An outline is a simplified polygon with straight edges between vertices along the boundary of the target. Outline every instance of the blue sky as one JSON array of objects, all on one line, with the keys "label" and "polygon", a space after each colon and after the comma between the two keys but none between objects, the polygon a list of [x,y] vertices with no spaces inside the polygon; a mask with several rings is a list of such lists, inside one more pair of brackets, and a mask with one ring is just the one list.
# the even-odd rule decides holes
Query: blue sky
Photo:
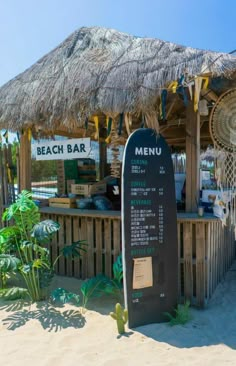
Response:
[{"label": "blue sky", "polygon": [[114,28],[138,36],[154,37],[194,47],[229,52],[236,48],[235,28],[236,0],[161,0],[51,0],[0,0],[0,42],[1,46],[0,69],[0,86],[30,66],[45,54],[55,47],[71,33],[82,26],[91,26],[95,25]]}]

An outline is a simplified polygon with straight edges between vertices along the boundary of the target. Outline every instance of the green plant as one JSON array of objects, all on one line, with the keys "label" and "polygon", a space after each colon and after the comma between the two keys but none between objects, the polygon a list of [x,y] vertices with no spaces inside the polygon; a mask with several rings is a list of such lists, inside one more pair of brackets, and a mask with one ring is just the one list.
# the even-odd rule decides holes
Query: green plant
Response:
[{"label": "green plant", "polygon": [[83,283],[80,290],[81,290],[83,296],[83,300],[82,305],[85,309],[88,302],[88,300],[92,297],[99,297],[103,295],[106,291],[107,286],[108,288],[108,283],[109,279],[104,275],[100,274],[85,281]]},{"label": "green plant", "polygon": [[174,316],[171,314],[167,312],[163,313],[169,318],[169,323],[171,326],[178,325],[182,325],[186,324],[190,319],[191,321],[190,306],[190,301],[186,301],[183,305],[178,304],[176,309],[174,310],[175,314]]},{"label": "green plant", "polygon": [[116,296],[120,301],[123,287],[122,283],[123,275],[122,257],[123,256],[119,255],[116,261],[113,265],[113,278],[109,278],[108,276],[101,274],[84,281],[81,287],[81,291],[83,296],[83,300],[82,305],[85,309],[90,298],[95,297],[99,297],[105,294],[112,295]]},{"label": "green plant", "polygon": [[62,303],[64,304],[70,302],[75,303],[77,306],[79,303],[80,299],[79,295],[70,292],[63,288],[56,288],[51,294],[51,296],[52,302],[57,303]]},{"label": "green plant", "polygon": [[12,287],[12,288],[6,290],[3,295],[3,298],[8,301],[12,300],[25,299],[29,297],[29,293],[27,289],[25,288],[16,287]]},{"label": "green plant", "polygon": [[85,240],[80,240],[76,242],[74,242],[70,245],[67,245],[63,247],[60,251],[60,253],[53,263],[53,265],[54,267],[57,261],[58,261],[60,257],[70,258],[74,259],[72,258],[80,257],[81,255],[81,251],[85,251],[87,250],[83,247],[86,246],[87,246],[87,244]]},{"label": "green plant", "polygon": [[117,327],[119,334],[121,334],[125,333],[125,324],[127,323],[128,319],[128,312],[125,308],[124,310],[120,304],[121,303],[117,303],[115,307],[115,312],[111,312],[110,315],[117,323]]},{"label": "green plant", "polygon": [[[24,280],[30,297],[32,301],[37,301],[45,299],[48,295],[45,289],[48,288],[54,275],[54,267],[58,259],[62,256],[75,258],[79,256],[81,250],[85,251],[84,245],[86,245],[84,241],[79,241],[66,246],[62,248],[59,255],[53,263],[51,263],[49,250],[45,247],[49,244],[54,234],[60,229],[60,225],[56,222],[49,220],[40,221],[40,215],[38,207],[32,200],[32,193],[23,190],[15,202],[4,212],[3,219],[7,221],[13,220],[15,225],[4,228],[0,230],[0,254],[5,255],[2,259],[2,267],[0,264],[0,275],[17,269]],[[2,277],[3,285],[6,285],[5,277]],[[17,295],[24,294],[20,290]],[[5,297],[11,294],[7,292]]]},{"label": "green plant", "polygon": [[[31,192],[23,191],[19,195],[15,203],[5,210],[3,217],[4,220],[9,221],[13,220],[15,225],[0,230],[1,244],[10,251],[16,251],[16,255],[18,258],[17,269],[24,280],[30,297],[32,301],[38,301],[43,299],[45,295],[43,291],[42,280],[44,276],[52,271],[48,249],[40,245],[50,241],[53,234],[60,229],[60,225],[52,220],[47,220],[40,222],[40,217],[39,210],[35,203],[33,202]],[[7,292],[4,296],[7,297]]]}]

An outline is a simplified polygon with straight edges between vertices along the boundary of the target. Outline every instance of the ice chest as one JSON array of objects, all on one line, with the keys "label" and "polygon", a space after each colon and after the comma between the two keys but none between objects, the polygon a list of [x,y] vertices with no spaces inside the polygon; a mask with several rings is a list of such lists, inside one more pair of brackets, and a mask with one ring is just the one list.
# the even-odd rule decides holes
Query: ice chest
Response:
[{"label": "ice chest", "polygon": [[78,184],[72,184],[71,187],[71,193],[78,195],[89,196],[95,194],[99,194],[106,193],[106,183],[102,182],[98,182],[96,183]]}]

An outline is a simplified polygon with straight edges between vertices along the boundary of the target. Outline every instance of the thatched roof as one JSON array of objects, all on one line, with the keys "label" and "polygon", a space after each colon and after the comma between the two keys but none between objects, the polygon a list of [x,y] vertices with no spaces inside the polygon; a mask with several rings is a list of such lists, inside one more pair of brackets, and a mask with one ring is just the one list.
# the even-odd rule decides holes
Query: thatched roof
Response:
[{"label": "thatched roof", "polygon": [[65,125],[71,128],[84,122],[86,117],[99,113],[113,116],[123,112],[133,112],[137,113],[156,110],[157,106],[157,99],[161,88],[171,81],[180,77],[182,73],[187,71],[189,75],[198,75],[207,71],[216,76],[223,75],[228,78],[236,69],[236,58],[227,54],[206,51],[182,46],[156,39],[136,37],[110,29],[94,27],[78,29],[56,48],[42,58],[28,69],[0,88],[0,127],[15,130],[19,129],[28,124],[41,124],[49,128],[55,128],[59,125]]}]

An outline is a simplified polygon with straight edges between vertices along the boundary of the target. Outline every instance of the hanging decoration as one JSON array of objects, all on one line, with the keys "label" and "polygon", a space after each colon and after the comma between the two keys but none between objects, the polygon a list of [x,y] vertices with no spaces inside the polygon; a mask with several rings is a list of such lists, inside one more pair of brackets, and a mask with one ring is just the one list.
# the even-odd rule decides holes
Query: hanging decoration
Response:
[{"label": "hanging decoration", "polygon": [[198,111],[198,107],[200,96],[201,90],[206,90],[208,86],[209,82],[209,78],[207,77],[203,77],[199,76],[195,78],[195,82],[194,87],[195,85],[194,96],[194,111],[196,112]]},{"label": "hanging decoration", "polygon": [[6,130],[3,134],[4,139],[5,137],[5,143],[8,144],[8,136],[9,138],[8,130]]},{"label": "hanging decoration", "polygon": [[168,93],[166,89],[164,91],[163,89],[161,94],[160,111],[160,119],[164,121],[166,120],[166,109],[167,99],[167,95]]},{"label": "hanging decoration", "polygon": [[119,159],[119,146],[121,141],[119,136],[117,132],[117,129],[114,122],[112,125],[111,135],[111,142],[110,146],[112,153],[111,169],[110,172],[111,176],[118,178],[120,178],[121,164],[120,160]]},{"label": "hanging decoration", "polygon": [[84,126],[87,131],[88,129],[88,123],[89,121],[87,117],[85,120],[85,122]]},{"label": "hanging decoration", "polygon": [[124,115],[124,119],[127,133],[128,137],[131,133],[130,128],[132,125],[132,118],[130,114],[131,113],[127,113]]},{"label": "hanging decoration", "polygon": [[112,126],[113,122],[111,117],[106,117],[107,134],[107,138],[105,140],[106,143],[110,143],[111,138],[111,134]]},{"label": "hanging decoration", "polygon": [[29,141],[31,141],[32,135],[32,130],[29,128],[27,131],[27,136]]},{"label": "hanging decoration", "polygon": [[94,120],[95,126],[96,131],[94,136],[95,140],[99,140],[99,121],[97,116],[94,116]]},{"label": "hanging decoration", "polygon": [[216,157],[215,162],[216,169],[215,170],[216,179],[220,192],[220,193],[215,202],[215,213],[221,220],[224,226],[229,217],[230,222],[234,227],[236,237],[236,89],[232,89],[223,94],[217,101],[212,110],[209,123],[211,137],[214,142],[215,154]]},{"label": "hanging decoration", "polygon": [[123,124],[124,118],[124,113],[121,113],[119,117],[119,122],[118,131],[118,135],[121,136]]},{"label": "hanging decoration", "polygon": [[141,124],[140,128],[145,128],[145,116],[143,113],[142,116]]},{"label": "hanging decoration", "polygon": [[177,93],[179,94],[183,97],[184,105],[187,106],[188,102],[188,100],[185,87],[186,85],[185,79],[185,75],[184,74],[179,78],[178,82],[178,86],[176,90]]}]

